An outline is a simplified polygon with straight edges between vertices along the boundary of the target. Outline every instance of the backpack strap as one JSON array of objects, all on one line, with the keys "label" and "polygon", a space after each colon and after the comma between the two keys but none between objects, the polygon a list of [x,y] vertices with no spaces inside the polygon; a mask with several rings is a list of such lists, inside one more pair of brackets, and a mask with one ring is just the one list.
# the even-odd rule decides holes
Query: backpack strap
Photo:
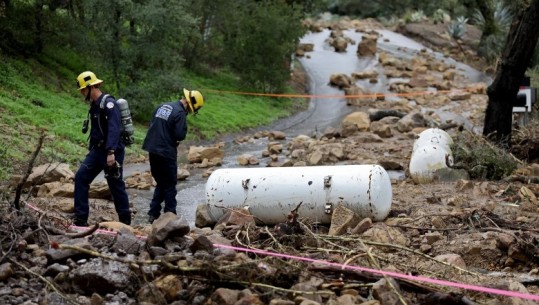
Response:
[{"label": "backpack strap", "polygon": [[[88,124],[87,124],[90,120],[90,108],[87,113],[87,117],[85,121],[85,125],[87,128]],[[91,132],[88,135],[87,139],[86,141],[88,142],[90,140]]]},{"label": "backpack strap", "polygon": [[100,109],[104,109],[105,108],[106,100],[109,96],[110,98],[110,94],[105,94],[102,99],[100,103]]},{"label": "backpack strap", "polygon": [[[102,111],[105,107],[106,103],[106,99],[110,96],[109,94],[105,94],[100,102],[100,108]],[[103,132],[102,128],[101,127],[101,120],[100,122],[101,115],[98,115],[98,124],[101,134],[106,137],[106,136]]]}]

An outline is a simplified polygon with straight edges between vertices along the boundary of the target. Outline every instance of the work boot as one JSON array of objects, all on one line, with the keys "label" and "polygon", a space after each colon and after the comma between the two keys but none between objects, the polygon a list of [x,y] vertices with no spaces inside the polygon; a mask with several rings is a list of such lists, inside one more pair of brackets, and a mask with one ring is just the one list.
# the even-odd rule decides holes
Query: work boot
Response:
[{"label": "work boot", "polygon": [[73,225],[81,227],[87,227],[89,226],[87,222],[87,220],[75,217],[73,221]]},{"label": "work boot", "polygon": [[149,216],[148,220],[149,224],[153,224],[153,222],[158,218],[152,215],[149,215]]},{"label": "work boot", "polygon": [[131,214],[127,214],[125,215],[119,215],[119,221],[124,224],[129,225],[131,225]]}]

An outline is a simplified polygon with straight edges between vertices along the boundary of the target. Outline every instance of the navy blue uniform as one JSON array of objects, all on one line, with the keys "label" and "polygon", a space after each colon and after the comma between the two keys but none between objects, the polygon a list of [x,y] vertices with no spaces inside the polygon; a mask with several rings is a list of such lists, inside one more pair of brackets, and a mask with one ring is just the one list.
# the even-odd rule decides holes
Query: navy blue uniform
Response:
[{"label": "navy blue uniform", "polygon": [[176,198],[177,192],[176,188],[177,180],[177,147],[180,141],[185,139],[187,132],[187,123],[186,119],[187,113],[180,101],[175,101],[160,105],[154,112],[142,148],[149,152],[149,157],[151,169],[151,173],[156,182],[156,186],[150,206],[148,214],[155,219],[159,217],[161,213],[161,202],[165,202],[164,212],[169,212],[176,213],[176,209],[177,203]]},{"label": "navy blue uniform", "polygon": [[[89,111],[91,122],[91,127],[89,139],[89,151],[79,168],[75,176],[75,195],[74,193],[75,216],[78,221],[86,222],[89,215],[89,207],[88,200],[90,184],[100,172],[104,170],[107,182],[113,198],[116,211],[121,222],[130,224],[131,220],[128,197],[123,179],[123,163],[125,155],[125,146],[121,140],[121,115],[119,107],[113,97],[108,96],[104,104],[103,110],[99,107],[104,95],[103,93],[96,101],[92,102]],[[107,165],[107,154],[109,150],[114,150],[115,159],[120,165],[120,176],[109,175],[109,168]]]}]

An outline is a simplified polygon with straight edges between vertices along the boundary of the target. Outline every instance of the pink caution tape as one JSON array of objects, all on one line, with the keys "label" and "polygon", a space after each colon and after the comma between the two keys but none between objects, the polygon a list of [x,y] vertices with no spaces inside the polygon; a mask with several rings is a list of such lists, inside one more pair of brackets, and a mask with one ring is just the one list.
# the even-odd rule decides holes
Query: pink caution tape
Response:
[{"label": "pink caution tape", "polygon": [[459,288],[500,295],[530,300],[539,301],[539,295],[536,295],[504,290],[490,288],[443,280],[435,279],[419,276],[414,276],[401,273],[373,269],[352,265],[348,265],[326,261],[291,255],[255,249],[251,249],[231,246],[220,244],[212,244],[218,248],[230,249],[236,251],[247,252],[264,255],[284,258],[313,263],[323,264],[330,266],[338,267],[342,269],[347,269],[385,275],[393,277],[439,285]]},{"label": "pink caution tape", "polygon": [[[248,252],[256,254],[285,258],[294,260],[327,265],[351,270],[360,271],[389,276],[392,277],[399,278],[444,286],[487,293],[536,301],[539,301],[539,295],[530,294],[504,290],[449,281],[436,279],[420,276],[414,276],[396,272],[379,270],[358,266],[341,264],[322,260],[318,260],[309,258],[256,249],[251,249],[220,244],[212,244],[218,248],[229,249],[242,252]],[[118,232],[99,229],[94,233],[110,235],[116,235]],[[88,229],[85,227],[79,227],[71,225],[70,228],[77,230],[81,230]],[[40,209],[27,203],[27,206],[37,211],[41,211]],[[141,235],[137,235],[138,238],[145,239],[148,237]]]}]

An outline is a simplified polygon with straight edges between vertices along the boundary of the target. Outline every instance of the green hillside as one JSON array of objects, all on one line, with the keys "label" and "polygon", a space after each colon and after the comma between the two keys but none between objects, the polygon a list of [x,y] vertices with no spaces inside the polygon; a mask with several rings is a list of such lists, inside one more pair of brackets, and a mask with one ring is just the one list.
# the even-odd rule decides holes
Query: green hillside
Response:
[{"label": "green hillside", "polygon": [[[87,150],[86,135],[81,133],[82,122],[86,117],[88,106],[76,89],[74,80],[80,71],[73,71],[60,64],[51,56],[42,55],[39,59],[10,57],[0,52],[0,121],[0,180],[7,181],[13,174],[22,175],[34,150],[36,150],[41,134],[46,136],[36,164],[53,161],[67,162],[76,166],[83,158]],[[239,131],[243,129],[262,125],[289,114],[306,104],[304,100],[293,100],[282,98],[256,97],[217,91],[245,91],[233,75],[226,72],[216,74],[211,77],[192,74],[186,76],[184,71],[182,78],[189,80],[189,85],[203,93],[206,101],[205,106],[196,117],[188,117],[189,130],[188,141],[195,141],[199,139],[211,139],[221,134]],[[137,121],[136,126],[136,144],[128,149],[128,156],[137,156],[144,153],[140,147],[146,132],[147,122]],[[160,103],[168,100],[148,100],[143,102],[151,105],[150,109]],[[170,100],[178,99],[180,92],[170,92]],[[106,78],[103,90],[108,93]]]}]

